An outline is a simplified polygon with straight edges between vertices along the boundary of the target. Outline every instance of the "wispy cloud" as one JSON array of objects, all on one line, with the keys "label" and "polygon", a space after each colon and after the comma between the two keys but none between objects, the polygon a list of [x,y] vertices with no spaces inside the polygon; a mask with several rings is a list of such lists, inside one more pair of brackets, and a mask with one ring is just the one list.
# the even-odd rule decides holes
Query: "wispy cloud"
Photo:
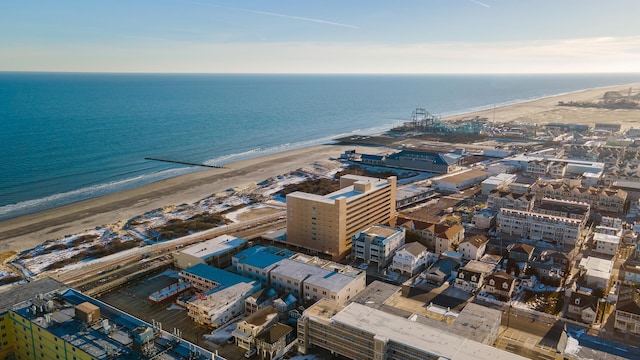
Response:
[{"label": "wispy cloud", "polygon": [[490,8],[490,6],[489,5],[476,0],[469,0],[472,2],[481,6],[488,8]]},{"label": "wispy cloud", "polygon": [[348,28],[355,29],[359,29],[359,27],[353,25],[336,22],[320,19],[304,17],[293,15],[284,14],[243,8],[231,7],[209,4],[194,2],[194,4],[219,8],[244,12],[264,15],[283,18],[296,20],[316,23],[328,25]]}]

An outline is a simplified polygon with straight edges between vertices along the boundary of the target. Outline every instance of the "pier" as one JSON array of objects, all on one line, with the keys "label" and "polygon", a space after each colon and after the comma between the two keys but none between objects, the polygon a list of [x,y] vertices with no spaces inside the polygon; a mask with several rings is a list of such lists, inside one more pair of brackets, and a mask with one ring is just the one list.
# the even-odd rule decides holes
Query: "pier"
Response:
[{"label": "pier", "polygon": [[200,163],[196,163],[184,161],[168,159],[157,158],[151,157],[146,157],[143,159],[148,160],[164,162],[179,164],[185,165],[196,166],[206,167],[213,168],[217,168],[221,169],[224,168],[223,166],[213,165],[204,164]]}]

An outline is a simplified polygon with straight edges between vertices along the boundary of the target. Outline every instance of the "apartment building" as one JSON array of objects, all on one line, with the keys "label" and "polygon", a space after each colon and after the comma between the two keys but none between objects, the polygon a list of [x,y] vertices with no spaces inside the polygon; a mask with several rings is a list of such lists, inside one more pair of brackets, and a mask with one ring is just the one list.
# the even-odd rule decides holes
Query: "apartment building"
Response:
[{"label": "apartment building", "polygon": [[498,210],[501,208],[505,208],[526,211],[531,211],[535,203],[535,199],[534,195],[527,193],[522,194],[514,192],[494,190],[488,194],[487,201],[487,208]]},{"label": "apartment building", "polygon": [[396,176],[383,179],[352,175],[345,175],[340,178],[340,190],[323,196],[299,192],[295,192],[287,195],[287,228],[286,243],[298,246],[321,253],[331,255],[334,260],[340,260],[350,254],[353,236],[370,226],[379,223],[386,223],[395,217],[396,195]]},{"label": "apartment building", "polygon": [[253,313],[237,323],[236,328],[232,333],[237,346],[245,350],[250,351],[256,349],[256,337],[263,331],[274,325],[279,319],[278,314],[272,306],[268,306]]},{"label": "apartment building", "polygon": [[352,298],[366,287],[366,272],[347,266],[329,262],[314,265],[313,262],[322,261],[318,259],[309,259],[310,263],[298,260],[282,259],[270,272],[270,286],[280,292],[285,292],[305,301],[310,300],[315,301],[324,298],[343,304]]},{"label": "apartment building", "polygon": [[349,359],[368,360],[399,359],[415,360],[434,359],[476,359],[480,360],[525,359],[521,356],[501,350],[425,324],[388,313],[356,303],[352,303],[346,306],[341,306],[323,299],[306,310],[298,321],[298,351],[306,355],[311,347],[319,347]]},{"label": "apartment building", "polygon": [[625,190],[619,189],[588,186],[573,186],[563,182],[547,182],[539,181],[533,185],[531,191],[536,197],[539,200],[546,198],[559,199],[589,204],[588,205],[594,210],[617,214],[625,213],[626,209],[626,205],[628,198],[628,194]]},{"label": "apartment building", "polygon": [[364,260],[367,264],[375,263],[379,269],[386,267],[392,260],[396,250],[405,243],[405,229],[376,224],[360,232],[353,236],[352,245],[352,258]]},{"label": "apartment building", "polygon": [[225,360],[220,357],[167,331],[163,331],[157,323],[150,324],[73,289],[50,278],[46,278],[17,286],[0,294],[0,359],[26,360],[31,359],[62,359],[69,360],[114,359],[130,360],[147,358],[149,354],[162,354],[162,358],[168,360],[184,359],[186,353],[194,360]]},{"label": "apartment building", "polygon": [[533,212],[509,209],[502,208],[498,214],[497,221],[497,231],[501,233],[527,238],[533,240],[549,242],[555,244],[562,245],[566,244],[571,245],[575,245],[579,240],[586,221],[564,217],[544,214]]},{"label": "apartment building", "polygon": [[459,224],[450,225],[439,223],[434,223],[400,217],[396,219],[396,225],[406,229],[415,233],[420,237],[420,243],[437,254],[441,254],[446,251],[455,249],[464,238],[465,228]]}]

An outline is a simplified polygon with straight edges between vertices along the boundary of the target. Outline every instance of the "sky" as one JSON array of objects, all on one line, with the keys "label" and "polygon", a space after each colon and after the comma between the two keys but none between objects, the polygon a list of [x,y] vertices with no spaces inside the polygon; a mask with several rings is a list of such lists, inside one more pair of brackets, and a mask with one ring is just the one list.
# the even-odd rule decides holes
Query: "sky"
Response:
[{"label": "sky", "polygon": [[238,0],[234,1],[124,0],[4,0],[0,6],[0,71],[129,72],[176,73],[384,73],[397,74],[470,73],[573,73],[640,72],[640,0],[417,0],[413,1],[363,0]]}]

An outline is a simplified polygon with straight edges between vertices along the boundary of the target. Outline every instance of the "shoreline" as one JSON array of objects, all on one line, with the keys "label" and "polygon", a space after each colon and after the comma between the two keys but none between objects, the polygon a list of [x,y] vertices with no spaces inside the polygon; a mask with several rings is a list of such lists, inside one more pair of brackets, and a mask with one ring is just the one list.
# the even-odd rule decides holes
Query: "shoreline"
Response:
[{"label": "shoreline", "polygon": [[[209,169],[197,171],[158,181],[121,191],[51,209],[0,221],[0,252],[11,250],[21,251],[32,248],[48,240],[56,239],[107,224],[116,223],[164,206],[195,202],[228,189],[254,184],[330,157],[337,157],[347,149],[366,149],[370,152],[372,147],[338,144],[325,144],[309,146],[237,161],[226,164],[224,169]],[[443,116],[444,121],[479,116],[498,122],[521,121],[534,123],[553,122],[587,123],[604,122],[622,123],[624,129],[637,123],[640,128],[640,110],[619,111],[585,108],[561,108],[556,106],[559,101],[592,101],[601,98],[605,91],[625,91],[630,87],[639,87],[640,83],[586,89],[498,106],[459,114]],[[634,124],[620,120],[620,116],[631,112]]]}]

